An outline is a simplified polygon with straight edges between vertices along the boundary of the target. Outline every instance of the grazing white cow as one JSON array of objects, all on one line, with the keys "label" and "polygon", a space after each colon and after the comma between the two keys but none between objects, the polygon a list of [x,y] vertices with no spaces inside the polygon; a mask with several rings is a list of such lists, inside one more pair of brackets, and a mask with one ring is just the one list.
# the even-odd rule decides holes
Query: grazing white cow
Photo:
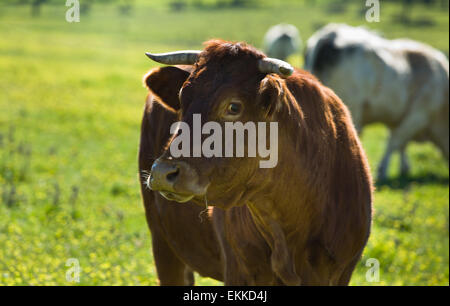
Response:
[{"label": "grazing white cow", "polygon": [[308,40],[305,58],[305,67],[321,79],[323,83],[332,88],[349,108],[356,128],[360,131],[364,125],[374,122],[383,122],[390,130],[391,134],[382,160],[378,169],[378,179],[384,180],[391,155],[395,151],[401,151],[401,174],[406,175],[410,169],[405,150],[408,142],[412,140],[433,142],[441,151],[448,162],[449,156],[449,62],[445,55],[439,51],[421,43],[405,39],[388,40],[364,28],[338,24],[329,24],[317,32]]},{"label": "grazing white cow", "polygon": [[270,28],[265,35],[264,40],[264,50],[267,56],[276,58],[281,60],[285,60],[291,55],[295,53],[300,51],[301,45],[301,39],[298,31],[296,27],[292,25],[288,24],[278,24]]}]

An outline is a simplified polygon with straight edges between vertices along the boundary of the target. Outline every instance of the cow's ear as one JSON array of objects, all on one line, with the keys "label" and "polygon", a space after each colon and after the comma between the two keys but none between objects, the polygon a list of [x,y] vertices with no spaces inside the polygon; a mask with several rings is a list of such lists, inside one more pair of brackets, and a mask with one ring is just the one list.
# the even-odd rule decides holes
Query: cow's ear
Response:
[{"label": "cow's ear", "polygon": [[160,102],[170,107],[175,110],[178,110],[180,108],[179,97],[179,92],[183,84],[186,80],[190,73],[187,71],[174,66],[169,66],[167,67],[161,67],[153,69],[144,76],[144,83],[147,88],[158,97]]},{"label": "cow's ear", "polygon": [[267,75],[261,82],[258,92],[258,104],[263,110],[265,116],[270,119],[281,107],[283,98],[286,94],[286,88],[283,84],[284,80],[276,76],[271,75]]}]

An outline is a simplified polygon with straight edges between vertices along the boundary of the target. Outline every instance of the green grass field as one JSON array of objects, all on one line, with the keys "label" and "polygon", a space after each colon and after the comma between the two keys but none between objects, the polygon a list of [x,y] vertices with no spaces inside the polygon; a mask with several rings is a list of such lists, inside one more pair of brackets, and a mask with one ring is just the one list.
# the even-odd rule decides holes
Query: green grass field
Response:
[{"label": "green grass field", "polygon": [[[139,191],[137,160],[140,121],[146,92],[142,85],[142,75],[154,65],[144,55],[145,51],[167,51],[201,47],[201,42],[214,37],[247,41],[259,47],[265,32],[270,26],[281,21],[296,24],[305,40],[320,26],[330,22],[345,22],[354,25],[364,24],[384,32],[387,37],[407,37],[426,42],[448,53],[449,41],[449,9],[414,7],[412,17],[433,21],[420,26],[395,22],[400,7],[395,4],[381,3],[381,23],[367,25],[361,12],[365,1],[354,1],[344,10],[333,10],[321,0],[313,5],[288,1],[252,9],[196,9],[189,7],[185,11],[173,12],[161,1],[142,1],[135,1],[134,9],[129,16],[119,14],[116,5],[94,5],[89,14],[82,14],[80,23],[66,23],[64,4],[44,6],[40,16],[31,18],[29,6],[8,6],[0,3],[0,285],[73,285],[66,281],[66,261],[70,258],[78,259],[81,266],[81,285],[157,285],[157,278],[151,250],[151,238],[146,224]],[[398,156],[391,165],[389,182],[376,187],[373,232],[352,280],[351,285],[449,285],[449,172],[446,162],[431,144],[411,144],[408,149],[412,165],[411,177],[398,178]],[[382,126],[375,125],[365,129],[362,139],[374,173],[383,152],[388,131]],[[366,261],[374,257],[380,262],[380,281],[372,284],[366,281]],[[222,284],[210,279],[197,277],[197,284],[204,285]],[[303,61],[299,55],[290,59],[297,66]]]}]

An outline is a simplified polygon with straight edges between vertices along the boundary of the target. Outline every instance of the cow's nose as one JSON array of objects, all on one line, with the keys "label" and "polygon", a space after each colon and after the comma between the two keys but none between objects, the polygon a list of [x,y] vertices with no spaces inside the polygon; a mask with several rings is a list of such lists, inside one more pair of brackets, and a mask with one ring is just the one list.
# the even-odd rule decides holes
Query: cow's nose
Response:
[{"label": "cow's nose", "polygon": [[158,192],[167,199],[182,202],[188,201],[193,198],[191,197],[205,195],[210,182],[206,179],[202,181],[196,169],[191,166],[186,162],[180,160],[168,159],[161,157],[154,162],[152,166],[150,175],[147,182],[148,186],[153,190]]},{"label": "cow's nose", "polygon": [[164,161],[157,159],[152,166],[150,175],[149,179],[149,183],[150,187],[154,190],[160,190],[173,191],[173,187],[176,181],[180,174],[181,168],[177,163]]}]

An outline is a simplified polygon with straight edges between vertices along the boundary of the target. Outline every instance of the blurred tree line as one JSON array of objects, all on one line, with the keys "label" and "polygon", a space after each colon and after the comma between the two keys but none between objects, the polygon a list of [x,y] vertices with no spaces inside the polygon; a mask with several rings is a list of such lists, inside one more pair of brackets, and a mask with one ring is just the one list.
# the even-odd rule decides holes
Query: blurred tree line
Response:
[{"label": "blurred tree line", "polygon": [[[89,13],[91,9],[93,4],[113,4],[117,6],[119,13],[125,15],[129,15],[132,11],[136,0],[78,0],[80,4],[80,13],[85,15]],[[39,16],[44,5],[65,5],[66,0],[2,0],[3,4],[16,5],[29,5],[31,10],[30,11],[32,16]]]},{"label": "blurred tree line", "polygon": [[434,21],[428,18],[424,17],[418,17],[414,18],[412,17],[413,11],[417,5],[415,4],[421,4],[427,6],[440,6],[440,8],[444,10],[448,10],[449,6],[449,0],[392,0],[392,2],[397,2],[401,4],[401,9],[399,13],[394,16],[394,21],[401,23],[410,25],[425,26],[430,26],[434,24]]},{"label": "blurred tree line", "polygon": [[170,0],[169,5],[172,10],[177,11],[184,9],[190,6],[195,8],[202,9],[210,9],[233,8],[254,8],[261,4],[261,3],[266,1],[248,0]]},{"label": "blurred tree line", "polygon": [[[329,10],[335,12],[340,11],[344,11],[352,1],[344,0],[169,0],[164,2],[168,5],[168,8],[174,11],[180,11],[190,7],[198,9],[211,9],[234,8],[253,8],[265,5],[276,4],[281,5],[285,3],[293,2],[297,3],[302,2],[307,5],[324,5]],[[411,21],[411,13],[416,5],[439,6],[443,9],[449,9],[449,0],[389,0],[390,3],[395,2],[401,4],[401,11],[398,16],[399,22],[407,22]],[[81,13],[88,14],[94,4],[109,4],[116,5],[119,13],[125,15],[131,14],[135,5],[135,0],[79,0]],[[2,4],[19,5],[29,5],[33,16],[39,16],[43,5],[60,5],[65,4],[66,0],[2,0]],[[352,0],[357,2],[365,3],[365,0]],[[387,0],[380,0],[381,5]]]},{"label": "blurred tree line", "polygon": [[[256,7],[265,4],[280,4],[292,2],[298,3],[302,2],[309,5],[313,5],[317,4],[322,5],[333,5],[340,4],[344,5],[356,2],[364,4],[366,0],[170,0],[168,5],[175,9],[182,9],[189,6],[211,8],[221,8],[232,7],[236,8],[247,7]],[[401,5],[411,7],[419,4],[432,6],[435,5],[439,5],[444,8],[448,8],[449,0],[379,0],[382,6],[383,1],[396,2],[403,4]]]}]

